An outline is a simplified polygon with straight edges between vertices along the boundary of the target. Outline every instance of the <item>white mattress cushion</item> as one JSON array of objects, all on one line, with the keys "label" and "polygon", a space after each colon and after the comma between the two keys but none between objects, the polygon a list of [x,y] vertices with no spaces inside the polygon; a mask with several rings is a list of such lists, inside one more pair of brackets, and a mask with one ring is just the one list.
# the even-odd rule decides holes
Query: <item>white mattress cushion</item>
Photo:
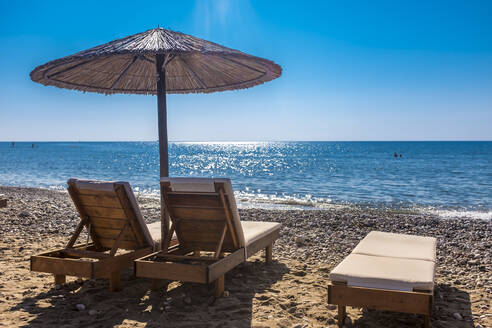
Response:
[{"label": "white mattress cushion", "polygon": [[224,187],[232,214],[232,222],[236,231],[236,235],[238,239],[239,247],[243,247],[246,245],[239,214],[236,203],[232,186],[230,179],[224,178],[193,178],[183,177],[173,178],[161,177],[160,182],[170,182],[172,191],[179,192],[191,192],[189,193],[198,192],[215,192],[215,183],[223,183]]},{"label": "white mattress cushion", "polygon": [[436,262],[436,246],[437,242],[436,238],[402,234],[391,233],[376,231],[372,231],[358,244],[352,252],[352,254],[360,254],[367,255],[391,257],[424,260]]},{"label": "white mattress cushion", "polygon": [[346,282],[348,286],[384,289],[406,291],[411,291],[415,289],[432,291],[434,284],[435,264],[433,261],[388,257],[373,256],[358,254],[350,254],[337,266],[330,272],[330,280],[340,282]]},{"label": "white mattress cushion", "polygon": [[280,223],[272,222],[250,221],[241,221],[242,230],[244,231],[245,245],[246,247],[255,241],[267,235],[276,230],[280,229],[281,225]]}]

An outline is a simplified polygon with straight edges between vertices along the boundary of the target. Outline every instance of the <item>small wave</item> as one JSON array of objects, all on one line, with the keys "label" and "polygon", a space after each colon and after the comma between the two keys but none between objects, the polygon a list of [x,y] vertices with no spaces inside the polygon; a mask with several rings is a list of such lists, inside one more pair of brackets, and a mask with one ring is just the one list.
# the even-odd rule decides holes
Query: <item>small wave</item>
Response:
[{"label": "small wave", "polygon": [[[60,191],[64,191],[68,188],[66,186],[62,185],[50,185],[45,188],[45,189],[52,190]],[[39,187],[42,188],[44,187]]]},{"label": "small wave", "polygon": [[[468,209],[442,208],[418,205],[392,204],[381,203],[377,204],[373,203],[369,204],[365,203],[335,202],[329,198],[313,197],[310,195],[298,196],[280,195],[272,195],[260,193],[255,193],[243,191],[235,191],[236,202],[239,208],[256,208],[278,210],[327,210],[334,209],[338,210],[352,208],[354,207],[387,210],[408,211],[414,213],[420,213],[426,215],[433,215],[444,219],[463,218],[485,220],[492,220],[492,210],[478,210]],[[136,186],[133,189],[137,197],[159,198],[160,191],[152,188],[145,188]],[[58,191],[66,191],[66,185],[50,185],[39,188]]]},{"label": "small wave", "polygon": [[492,220],[492,211],[466,210],[448,209],[444,209],[429,208],[422,210],[422,212],[435,215],[441,218],[447,219],[460,218],[476,219],[485,220]]},{"label": "small wave", "polygon": [[312,197],[311,195],[299,196],[292,196],[284,195],[280,196],[276,195],[271,195],[259,193],[252,193],[241,191],[236,191],[235,194],[236,200],[239,208],[254,208],[277,209],[291,210],[296,209],[311,210],[315,210],[345,207],[349,205],[333,203],[331,199],[327,198],[322,198]]}]

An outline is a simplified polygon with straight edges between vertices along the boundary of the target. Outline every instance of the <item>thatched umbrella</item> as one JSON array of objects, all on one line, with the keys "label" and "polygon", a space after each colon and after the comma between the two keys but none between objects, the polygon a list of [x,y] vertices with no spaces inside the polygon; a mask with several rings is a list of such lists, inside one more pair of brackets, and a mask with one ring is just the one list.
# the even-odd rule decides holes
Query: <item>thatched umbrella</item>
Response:
[{"label": "thatched umbrella", "polygon": [[[51,61],[34,69],[30,74],[32,81],[63,88],[107,94],[157,94],[160,166],[160,177],[169,176],[166,101],[166,93],[206,93],[247,88],[275,79],[281,75],[281,67],[273,62],[185,34],[160,28],[156,28],[117,40],[65,57]],[[167,232],[167,224],[163,233]]]}]

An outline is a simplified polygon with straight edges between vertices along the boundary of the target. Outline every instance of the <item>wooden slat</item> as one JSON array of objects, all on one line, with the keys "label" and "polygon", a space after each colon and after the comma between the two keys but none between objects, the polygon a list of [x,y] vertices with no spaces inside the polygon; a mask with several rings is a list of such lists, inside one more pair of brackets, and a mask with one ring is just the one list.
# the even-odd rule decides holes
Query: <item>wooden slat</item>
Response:
[{"label": "wooden slat", "polygon": [[[221,236],[221,231],[213,232],[215,233],[205,232],[199,232],[185,231],[187,232],[181,234],[180,242],[184,244],[186,244],[189,242],[201,243],[199,242],[207,243],[214,243],[216,246]],[[203,249],[197,248],[196,250],[204,251],[203,250]],[[227,242],[231,241],[232,240],[228,239]],[[186,234],[186,237],[182,236]]]},{"label": "wooden slat", "polygon": [[223,191],[223,186],[219,186],[219,193],[221,201],[223,207],[222,211],[224,212],[226,220],[226,223],[228,227],[230,234],[231,235],[234,247],[238,247],[238,242],[237,238],[236,231],[232,223],[232,216],[230,212],[230,208],[228,202],[225,197],[225,195]]},{"label": "wooden slat", "polygon": [[[168,183],[161,183],[161,190],[166,208],[169,208],[169,214],[175,226],[179,241],[184,247],[200,251],[216,251],[218,243],[223,240],[222,250],[229,250],[237,245],[234,241],[236,236],[229,233],[234,230],[230,219],[225,235],[223,236],[224,225],[227,220],[227,215],[231,213],[224,210],[224,204],[221,200],[218,192],[207,193],[185,192],[171,192]],[[216,189],[221,186],[217,185]],[[223,189],[222,193],[225,198]]]},{"label": "wooden slat", "polygon": [[42,256],[39,255],[31,257],[31,271],[43,272],[57,274],[92,278],[92,262],[83,261],[76,259],[64,258],[60,258],[48,256]]},{"label": "wooden slat", "polygon": [[345,306],[363,307],[375,309],[420,314],[429,314],[430,304],[433,296],[429,293],[423,293],[399,291],[377,289],[329,284],[329,303]]},{"label": "wooden slat", "polygon": [[126,216],[124,210],[120,208],[95,207],[91,206],[85,206],[84,208],[86,213],[91,217],[93,216],[97,217],[108,218],[122,219],[126,219]]},{"label": "wooden slat", "polygon": [[102,218],[117,219],[123,220],[127,218],[126,217],[124,210],[120,208],[99,207],[91,206],[85,206],[84,208],[86,213],[91,217],[94,216]]},{"label": "wooden slat", "polygon": [[[112,229],[95,227],[92,229],[94,229],[98,237],[98,238],[111,239],[116,240],[120,234],[121,230],[123,229]],[[136,243],[138,242],[134,239],[134,234],[129,230],[131,229],[126,229],[123,234],[122,240],[129,241]]]},{"label": "wooden slat", "polygon": [[[210,196],[211,195],[218,196],[218,193],[216,192],[207,192],[183,191],[171,191],[171,187],[167,187],[168,192],[166,193],[169,195],[197,195],[202,196],[206,195]],[[163,185],[162,183],[161,185]]]},{"label": "wooden slat", "polygon": [[222,206],[219,197],[216,195],[211,194],[201,195],[182,194],[172,193],[168,193],[168,199],[170,203],[173,207],[187,206],[194,207],[204,207],[219,208]]},{"label": "wooden slat", "polygon": [[178,207],[172,207],[173,213],[173,217],[176,219],[198,219],[221,220],[225,220],[226,216],[223,209],[214,208],[210,208]]},{"label": "wooden slat", "polygon": [[199,256],[179,255],[160,253],[156,255],[156,256],[160,258],[171,260],[189,260],[196,261],[213,262],[217,261],[217,259],[210,257]]},{"label": "wooden slat", "polygon": [[63,253],[70,256],[82,257],[98,259],[104,259],[109,257],[109,254],[108,254],[101,252],[92,251],[80,249],[66,249],[61,252]]},{"label": "wooden slat", "polygon": [[[180,220],[176,227],[176,233],[178,236],[180,243],[189,248],[196,250],[210,250],[214,251],[216,247],[210,249],[209,245],[212,244],[216,246],[221,236],[225,221],[209,222],[211,221],[204,222],[197,220],[194,221],[190,220]],[[224,248],[228,249],[233,246],[232,240],[229,231],[227,231],[224,237]],[[190,248],[192,244],[197,248]],[[203,248],[199,246],[203,244]]]},{"label": "wooden slat", "polygon": [[67,244],[66,248],[72,248],[75,243],[83,229],[85,225],[87,220],[84,218],[82,218],[78,224],[74,233]]},{"label": "wooden slat", "polygon": [[79,199],[82,205],[87,206],[94,206],[112,208],[121,208],[119,201],[115,196],[87,195],[79,195]]},{"label": "wooden slat", "polygon": [[129,220],[126,220],[125,224],[122,229],[121,229],[119,234],[116,239],[110,252],[110,256],[114,256],[114,255],[117,251],[120,243],[125,237],[125,233],[129,226]]},{"label": "wooden slat", "polygon": [[77,193],[80,195],[94,196],[103,197],[114,197],[116,196],[114,191],[99,190],[89,189],[78,189],[77,187]]},{"label": "wooden slat", "polygon": [[162,244],[162,248],[163,252],[167,253],[171,244],[171,240],[175,231],[175,226],[173,222],[169,231],[165,237],[166,239],[164,243]]},{"label": "wooden slat", "polygon": [[207,283],[207,266],[202,266],[187,264],[163,262],[151,261],[143,261],[139,259],[135,261],[135,269],[137,277],[141,277],[157,279],[163,279],[190,282],[203,283]]},{"label": "wooden slat", "polygon": [[209,266],[209,271],[208,282],[210,283],[214,281],[238,265],[246,260],[244,253],[244,249],[241,248],[214,263]]},{"label": "wooden slat", "polygon": [[137,220],[136,215],[134,211],[138,211],[140,209],[136,208],[134,209],[129,200],[125,190],[122,185],[116,185],[116,193],[121,205],[124,210],[126,218],[128,219],[132,228],[131,230],[135,237],[137,244],[142,247],[147,246],[153,246],[148,244],[148,243],[145,239],[142,233],[139,221]]},{"label": "wooden slat", "polygon": [[[85,220],[85,225],[88,229],[88,224],[92,223],[89,221],[89,217],[85,211],[84,207],[80,202],[78,197],[79,195],[78,191],[74,185],[74,183],[69,180],[68,184],[69,182],[68,192],[76,208],[79,213],[81,220]],[[101,247],[102,246],[97,237],[93,231],[90,231],[90,236],[92,240],[97,247]]]},{"label": "wooden slat", "polygon": [[214,258],[218,259],[221,253],[222,248],[224,240],[227,230],[227,226],[225,223],[222,231],[214,253]]},{"label": "wooden slat", "polygon": [[[203,251],[207,251],[214,252],[216,249],[217,243],[217,239],[212,242],[202,242],[204,241],[197,242],[192,240],[182,244],[185,246],[189,249],[199,249]],[[233,250],[233,248],[229,246],[224,244],[223,246],[223,250],[225,251],[229,251]]]},{"label": "wooden slat", "polygon": [[[138,244],[132,241],[128,241],[124,240],[120,242],[119,248],[130,250],[135,250],[141,248]],[[100,242],[103,247],[112,248],[114,244],[115,240],[116,239],[110,239],[100,238]]]},{"label": "wooden slat", "polygon": [[119,219],[112,219],[96,217],[91,217],[91,220],[93,227],[100,228],[106,228],[118,230],[122,229],[126,221],[127,220]]},{"label": "wooden slat", "polygon": [[96,248],[96,246],[92,242],[86,245],[85,243],[81,243],[73,246],[73,249],[84,249],[94,251],[103,252],[108,250],[110,249],[104,248]]}]

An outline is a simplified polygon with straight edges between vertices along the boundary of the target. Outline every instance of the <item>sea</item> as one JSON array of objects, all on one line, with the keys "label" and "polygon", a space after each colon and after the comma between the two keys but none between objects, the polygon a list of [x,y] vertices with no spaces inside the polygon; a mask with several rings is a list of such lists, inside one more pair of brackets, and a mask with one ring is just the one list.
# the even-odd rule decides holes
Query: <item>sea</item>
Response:
[{"label": "sea", "polygon": [[[169,147],[170,177],[226,177],[231,179],[240,206],[279,209],[296,209],[317,210],[335,207],[354,206],[420,213],[431,213],[444,217],[465,217],[488,220],[492,219],[492,142],[478,142],[170,142]],[[0,142],[0,185],[37,187],[51,189],[65,189],[67,179],[74,177],[89,179],[129,181],[137,194],[158,197],[159,183],[158,142]]]}]

